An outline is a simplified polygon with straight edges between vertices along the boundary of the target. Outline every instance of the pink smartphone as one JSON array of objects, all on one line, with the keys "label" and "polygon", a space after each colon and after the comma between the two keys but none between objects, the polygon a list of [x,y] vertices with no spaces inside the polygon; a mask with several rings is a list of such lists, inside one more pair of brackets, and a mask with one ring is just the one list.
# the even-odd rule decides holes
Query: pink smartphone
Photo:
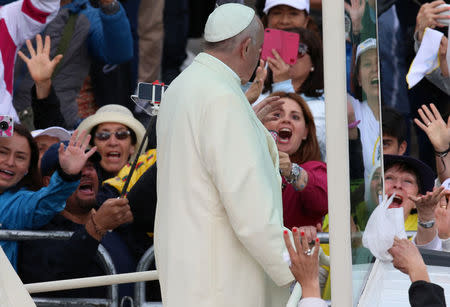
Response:
[{"label": "pink smartphone", "polygon": [[275,29],[267,28],[264,34],[264,40],[262,48],[261,58],[265,60],[269,57],[274,58],[272,51],[273,48],[279,53],[282,58],[287,64],[292,65],[296,63],[297,59],[299,44],[299,40],[300,38],[298,33],[289,32]]}]

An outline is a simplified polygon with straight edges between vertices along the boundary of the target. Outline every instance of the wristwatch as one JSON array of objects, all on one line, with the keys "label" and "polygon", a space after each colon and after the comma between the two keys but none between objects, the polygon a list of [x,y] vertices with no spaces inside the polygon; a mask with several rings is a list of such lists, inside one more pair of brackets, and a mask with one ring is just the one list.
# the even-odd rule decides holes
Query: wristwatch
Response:
[{"label": "wristwatch", "polygon": [[418,219],[418,224],[422,227],[426,229],[432,228],[434,226],[435,222],[435,221],[433,218],[432,220],[424,222],[423,222],[419,220]]},{"label": "wristwatch", "polygon": [[112,15],[117,13],[120,9],[120,5],[118,1],[116,0],[114,0],[110,3],[105,5],[101,4],[100,5],[102,12],[107,15]]},{"label": "wristwatch", "polygon": [[291,172],[289,176],[290,177],[285,177],[286,181],[290,184],[294,184],[298,179],[301,173],[302,169],[298,164],[294,163],[292,163]]}]

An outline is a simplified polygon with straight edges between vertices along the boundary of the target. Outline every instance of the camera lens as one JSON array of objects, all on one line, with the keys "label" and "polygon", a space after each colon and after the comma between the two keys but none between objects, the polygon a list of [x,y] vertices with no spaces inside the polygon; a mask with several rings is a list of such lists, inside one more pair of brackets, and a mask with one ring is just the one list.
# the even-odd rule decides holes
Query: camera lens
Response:
[{"label": "camera lens", "polygon": [[9,128],[9,124],[5,121],[1,121],[0,124],[0,130],[4,131],[8,129]]}]

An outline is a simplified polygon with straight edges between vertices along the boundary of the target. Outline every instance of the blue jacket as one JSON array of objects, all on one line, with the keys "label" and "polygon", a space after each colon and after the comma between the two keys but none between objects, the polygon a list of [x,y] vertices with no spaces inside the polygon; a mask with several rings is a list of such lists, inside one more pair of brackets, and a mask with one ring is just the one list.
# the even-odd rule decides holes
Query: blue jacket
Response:
[{"label": "blue jacket", "polygon": [[[77,188],[79,184],[79,180],[73,181],[64,181],[56,171],[51,178],[49,185],[35,192],[22,188],[20,190],[10,189],[0,195],[0,229],[23,230],[40,228],[49,222],[54,216],[65,208],[65,203],[67,199]],[[17,242],[13,241],[0,241],[0,245],[13,266],[16,268],[17,262]]]},{"label": "blue jacket", "polygon": [[133,42],[130,25],[124,9],[120,4],[120,10],[114,14],[110,15],[103,13],[101,9],[92,7],[89,0],[74,0],[69,4],[65,5],[63,8],[68,10],[72,13],[76,13],[85,15],[90,23],[89,32],[87,39],[88,46],[90,54],[98,60],[104,63],[113,64],[118,64],[130,60],[133,56]]}]

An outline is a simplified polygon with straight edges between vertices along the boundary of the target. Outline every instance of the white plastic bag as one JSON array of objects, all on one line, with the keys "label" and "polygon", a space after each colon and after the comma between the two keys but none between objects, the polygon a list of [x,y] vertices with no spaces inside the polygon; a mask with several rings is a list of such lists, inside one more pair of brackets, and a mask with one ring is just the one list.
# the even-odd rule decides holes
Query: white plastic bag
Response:
[{"label": "white plastic bag", "polygon": [[407,238],[404,226],[404,221],[403,208],[394,208],[388,209],[389,205],[391,204],[395,194],[388,199],[384,198],[383,202],[378,205],[372,213],[367,223],[363,236],[363,246],[369,249],[372,254],[378,259],[382,261],[391,261],[393,260],[392,256],[387,251],[392,247],[395,235],[399,238]]}]

